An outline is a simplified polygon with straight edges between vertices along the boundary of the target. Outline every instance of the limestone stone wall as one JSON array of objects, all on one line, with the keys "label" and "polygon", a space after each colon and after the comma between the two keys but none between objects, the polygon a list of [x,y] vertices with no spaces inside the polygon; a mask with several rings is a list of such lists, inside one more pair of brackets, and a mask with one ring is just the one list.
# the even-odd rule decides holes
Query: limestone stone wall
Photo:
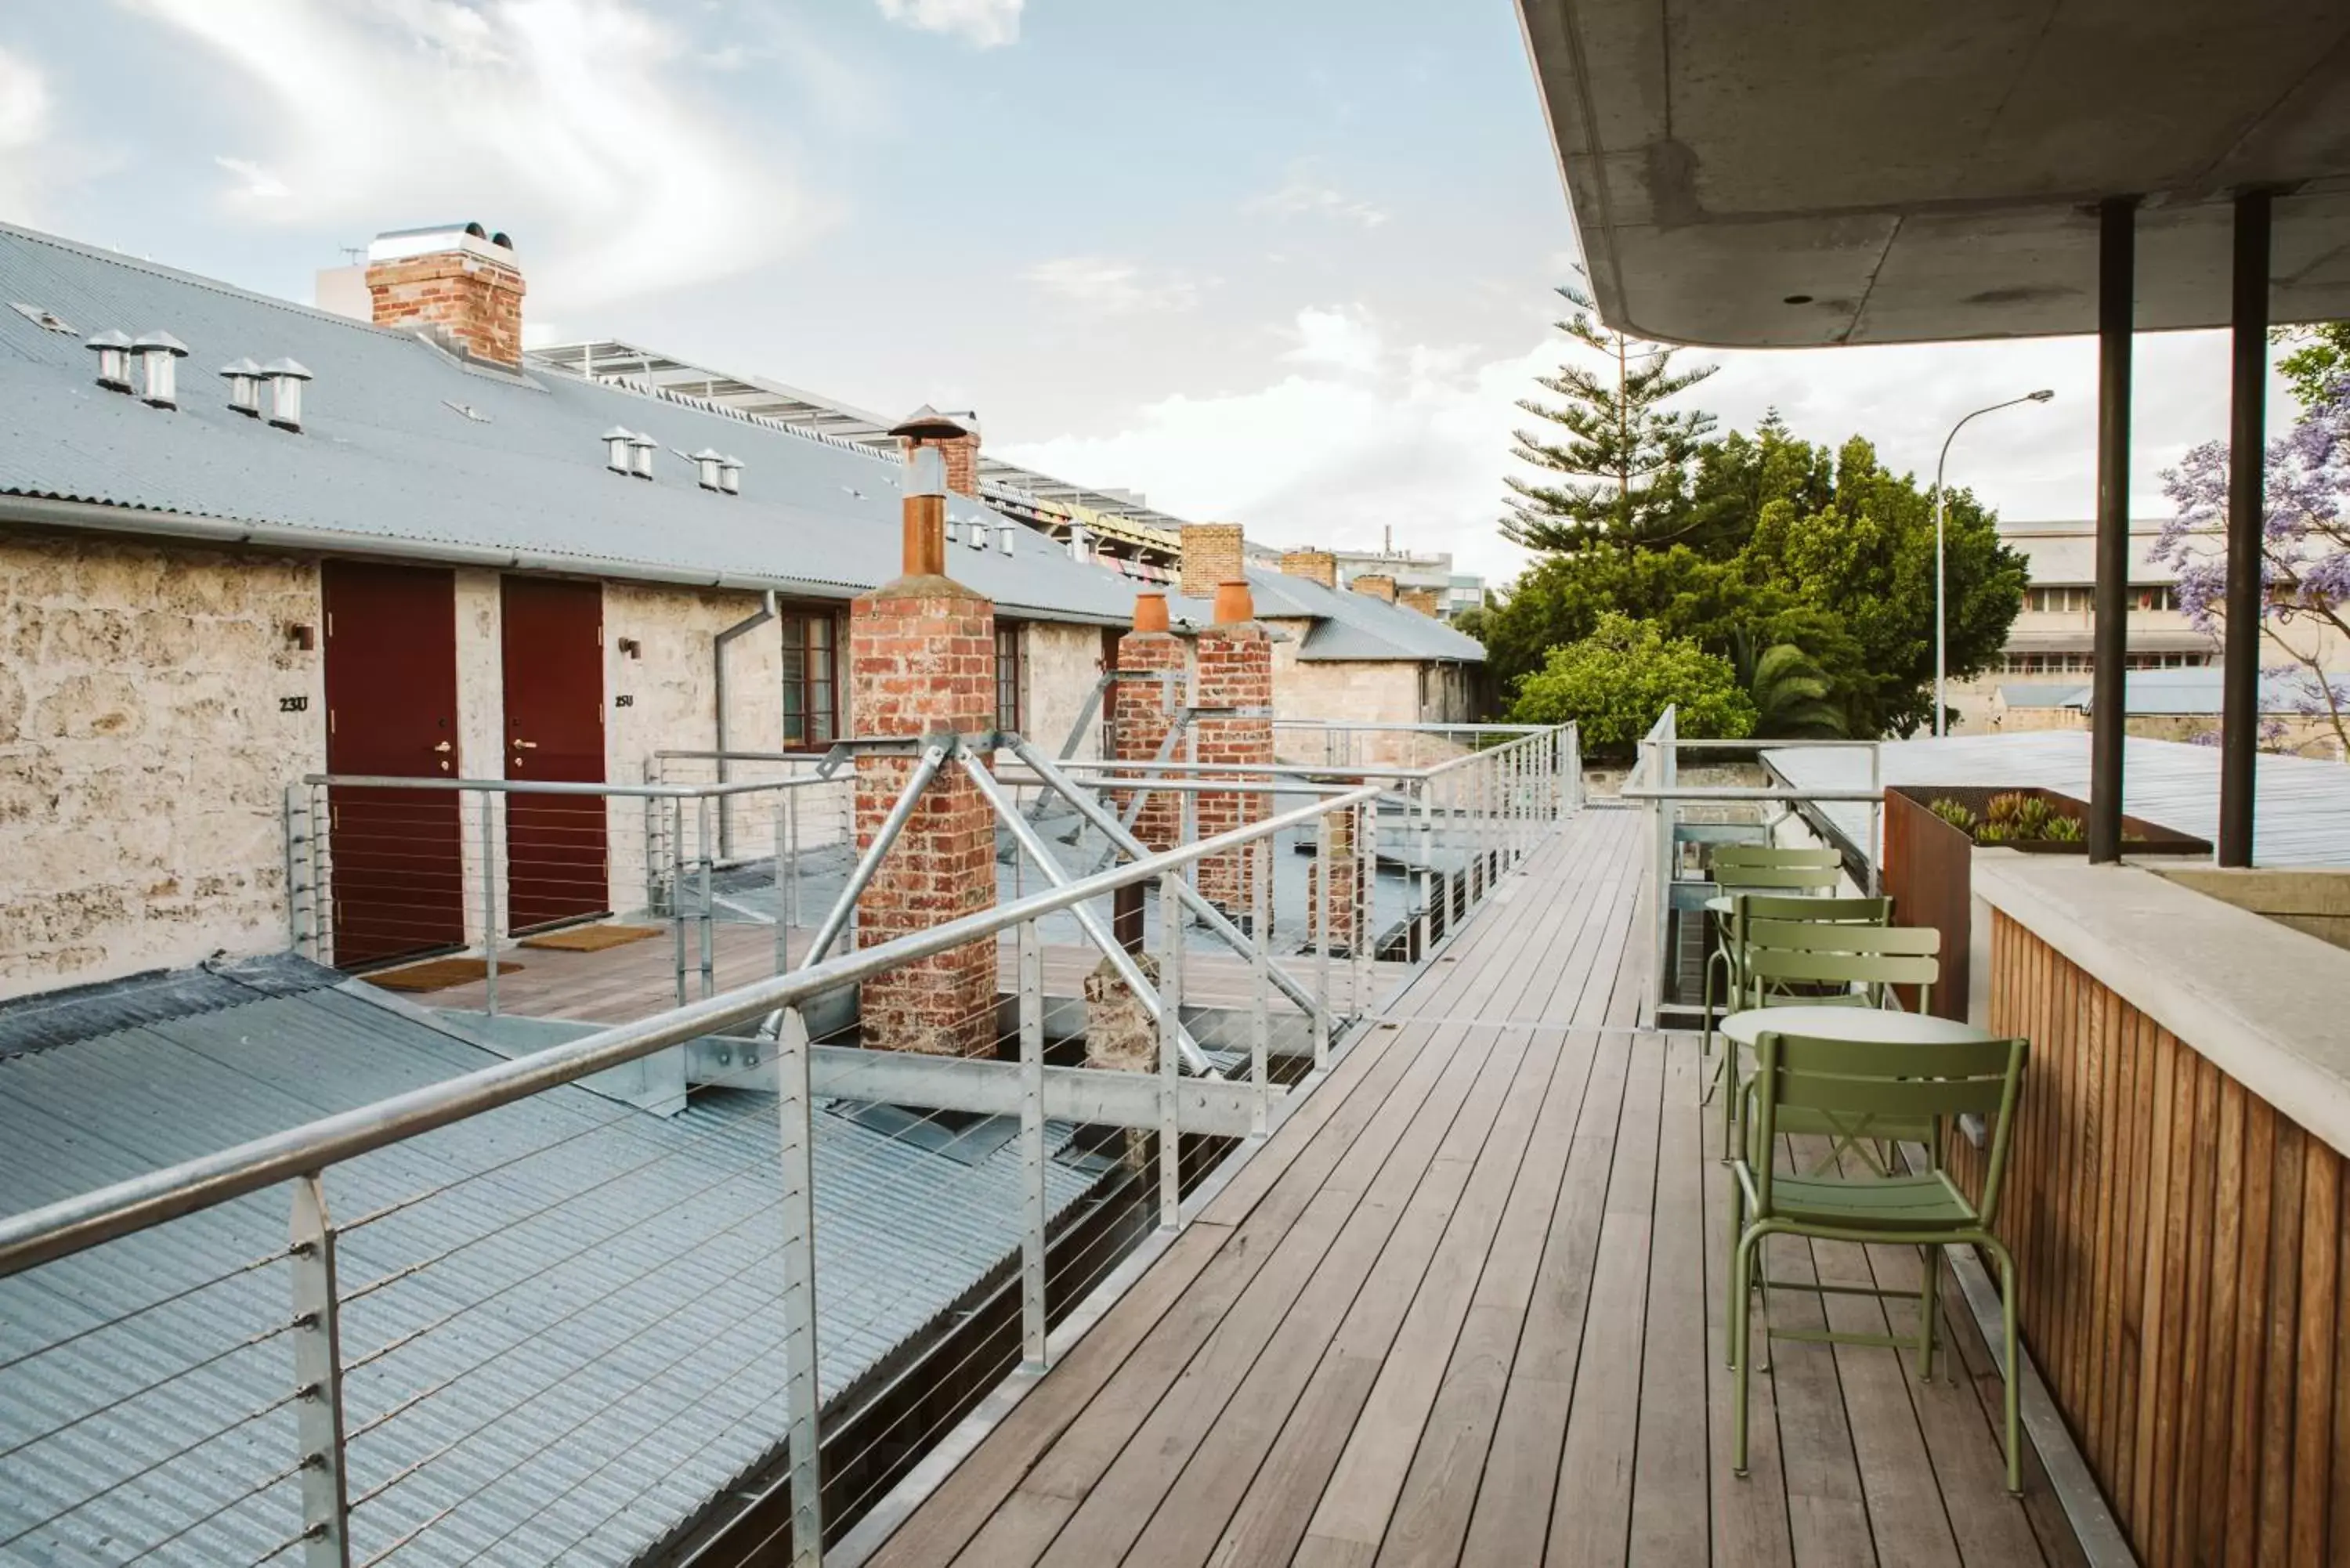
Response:
[{"label": "limestone stone wall", "polygon": [[[1023,726],[1025,736],[1051,755],[1057,755],[1065,739],[1093,695],[1101,672],[1103,637],[1099,627],[1032,621],[1023,628],[1024,659]],[[1073,755],[1089,760],[1100,757],[1100,708],[1097,705]]]},{"label": "limestone stone wall", "polygon": [[199,961],[218,950],[249,953],[286,945],[282,810],[286,784],[324,766],[322,654],[296,647],[288,628],[308,627],[314,649],[322,643],[318,570],[312,560],[10,530],[0,534],[0,997]]}]

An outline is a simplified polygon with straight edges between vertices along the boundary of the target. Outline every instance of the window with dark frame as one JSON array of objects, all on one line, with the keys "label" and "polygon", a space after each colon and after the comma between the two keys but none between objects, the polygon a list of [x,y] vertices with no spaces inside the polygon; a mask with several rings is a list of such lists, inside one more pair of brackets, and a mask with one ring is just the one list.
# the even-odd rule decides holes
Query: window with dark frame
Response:
[{"label": "window with dark frame", "polygon": [[783,667],[782,684],[785,746],[786,750],[827,748],[839,735],[839,714],[837,658],[837,618],[826,612],[786,612],[780,617]]},{"label": "window with dark frame", "polygon": [[996,726],[999,730],[1017,732],[1021,728],[1021,641],[1019,623],[998,621],[994,627]]}]

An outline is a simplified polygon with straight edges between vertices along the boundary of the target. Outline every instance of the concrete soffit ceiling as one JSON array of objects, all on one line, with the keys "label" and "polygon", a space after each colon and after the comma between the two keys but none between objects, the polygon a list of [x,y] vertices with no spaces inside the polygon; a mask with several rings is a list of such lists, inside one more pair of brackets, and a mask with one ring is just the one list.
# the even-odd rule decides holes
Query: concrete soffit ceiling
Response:
[{"label": "concrete soffit ceiling", "polygon": [[1725,347],[1793,347],[2083,333],[2095,330],[2097,200],[2138,195],[2137,324],[2143,329],[2220,327],[2227,320],[2231,196],[2251,186],[2275,190],[2272,316],[2279,322],[2350,317],[2350,6],[2340,0],[1884,0],[1860,6],[1814,0],[1768,6],[1665,5],[1664,0],[1518,0],[1524,35],[1598,304],[1608,322],[1659,339]]}]

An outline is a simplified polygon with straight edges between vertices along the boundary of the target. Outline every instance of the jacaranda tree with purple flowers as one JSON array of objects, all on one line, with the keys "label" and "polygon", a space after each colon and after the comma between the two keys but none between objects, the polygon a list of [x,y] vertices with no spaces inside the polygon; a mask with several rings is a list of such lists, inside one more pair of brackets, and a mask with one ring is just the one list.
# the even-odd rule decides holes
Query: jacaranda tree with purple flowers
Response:
[{"label": "jacaranda tree with purple flowers", "polygon": [[[2264,645],[2282,659],[2263,669],[2271,697],[2282,684],[2288,710],[2327,723],[2350,753],[2350,680],[2326,667],[2350,641],[2350,373],[2340,373],[2312,387],[2291,434],[2268,445],[2264,459],[2266,514],[2262,523],[2262,630]],[[2176,567],[2179,605],[2198,629],[2217,633],[2225,617],[2228,569],[2225,537],[2229,482],[2229,448],[2216,441],[2195,449],[2163,479],[2176,513],[2160,535],[2153,558]]]}]

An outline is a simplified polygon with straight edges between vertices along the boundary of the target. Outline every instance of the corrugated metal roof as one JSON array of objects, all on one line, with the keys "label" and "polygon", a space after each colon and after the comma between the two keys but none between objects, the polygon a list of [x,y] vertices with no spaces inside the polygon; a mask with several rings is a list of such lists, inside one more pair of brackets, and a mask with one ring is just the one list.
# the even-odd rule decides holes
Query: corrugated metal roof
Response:
[{"label": "corrugated metal roof", "polygon": [[[1879,748],[1884,784],[2041,786],[2087,798],[2090,734],[2072,730],[1889,742]],[[2257,758],[2254,861],[2262,866],[2350,866],[2350,768],[2335,762],[2264,753]],[[2219,752],[2213,747],[2128,736],[2124,744],[2124,813],[2212,841],[2217,839]],[[1856,748],[1780,748],[1764,752],[1765,760],[1793,784],[1819,788],[1867,788],[1868,763],[1866,753]],[[1857,845],[1867,844],[1869,808],[1863,803],[1824,803],[1818,809],[1835,820]]]},{"label": "corrugated metal roof", "polygon": [[[521,565],[599,576],[760,582],[820,597],[843,597],[896,576],[899,563],[899,466],[864,452],[702,407],[565,376],[513,377],[464,365],[420,339],[11,226],[0,225],[0,299],[36,305],[73,325],[74,334],[51,333],[14,310],[0,310],[0,492],[324,532],[357,549],[385,540],[515,557]],[[958,496],[949,516],[1015,527],[1015,553],[954,547],[950,571],[1012,613],[1118,623],[1130,618],[1134,584],[1109,569],[1075,561],[1045,535]],[[86,336],[109,327],[169,329],[192,350],[180,369],[181,408],[166,412],[96,386]],[[293,356],[313,371],[299,436],[230,411],[214,370],[231,358]],[[608,472],[599,434],[616,422],[651,434],[663,447],[650,484]],[[743,459],[742,495],[701,491],[681,453],[714,446]]]},{"label": "corrugated metal roof", "polygon": [[[815,597],[845,597],[896,576],[900,563],[899,465],[861,450],[701,403],[547,371],[519,377],[464,364],[421,339],[45,234],[0,223],[0,297],[49,310],[75,329],[52,333],[15,310],[0,310],[0,493],[311,531],[353,551],[390,542],[538,569],[778,587]],[[1014,553],[951,545],[948,570],[1012,616],[1127,623],[1139,584],[1110,568],[1075,560],[1048,536],[963,497],[950,497],[950,519],[1014,529]],[[1476,641],[1417,612],[1253,567],[1284,613],[1317,619],[1300,653],[1308,659],[1482,659]],[[167,412],[96,386],[86,336],[109,327],[170,330],[192,350],[180,368],[180,409]],[[230,411],[214,370],[239,356],[265,360],[289,354],[312,370],[301,435]],[[616,423],[650,434],[662,447],[651,484],[608,472],[600,433]],[[682,454],[710,446],[743,458],[742,495],[702,491]]]},{"label": "corrugated metal roof", "polygon": [[[1257,614],[1267,619],[1306,618],[1315,622],[1300,643],[1299,659],[1308,661],[1426,661],[1483,662],[1483,645],[1440,619],[1347,589],[1327,588],[1311,579],[1283,573],[1278,568],[1250,565],[1245,568]],[[1213,620],[1213,602],[1169,591],[1170,614],[1202,626]]]},{"label": "corrugated metal roof", "polygon": [[[673,1118],[637,1111],[577,1088],[564,1088],[329,1169],[327,1191],[339,1224],[427,1191],[431,1199],[345,1235],[338,1245],[345,1364],[419,1334],[347,1377],[351,1497],[393,1483],[354,1512],[355,1561],[423,1526],[401,1562],[624,1563],[695,1514],[783,1440],[775,1100],[751,1090],[701,1092]],[[292,1411],[279,1408],[186,1453],[177,1452],[291,1390],[290,1346],[283,1336],[236,1348],[289,1316],[288,1281],[276,1262],[185,1296],[191,1287],[284,1250],[287,1198],[279,1189],[113,1242],[0,1282],[0,1365],[151,1303],[163,1304],[2,1371],[0,1561],[120,1562],[219,1506],[219,1516],[152,1553],[151,1562],[253,1561],[300,1528],[291,1483],[239,1497],[296,1457]],[[0,1209],[14,1212],[496,1062],[480,1046],[342,988],[312,989],[164,1016],[152,987],[127,997],[115,1027],[0,1064]],[[830,1398],[920,1334],[1019,1246],[1019,1168],[1014,1147],[967,1165],[826,1111],[815,1118],[820,1373]],[[1081,1197],[1093,1179],[1057,1162],[1048,1167],[1048,1199],[1056,1213]],[[215,1354],[204,1369],[110,1409],[108,1404]],[[364,1287],[431,1258],[430,1266],[351,1301]],[[75,1512],[8,1543],[45,1517],[78,1501]],[[429,1396],[370,1432],[367,1426],[428,1389]]]}]

